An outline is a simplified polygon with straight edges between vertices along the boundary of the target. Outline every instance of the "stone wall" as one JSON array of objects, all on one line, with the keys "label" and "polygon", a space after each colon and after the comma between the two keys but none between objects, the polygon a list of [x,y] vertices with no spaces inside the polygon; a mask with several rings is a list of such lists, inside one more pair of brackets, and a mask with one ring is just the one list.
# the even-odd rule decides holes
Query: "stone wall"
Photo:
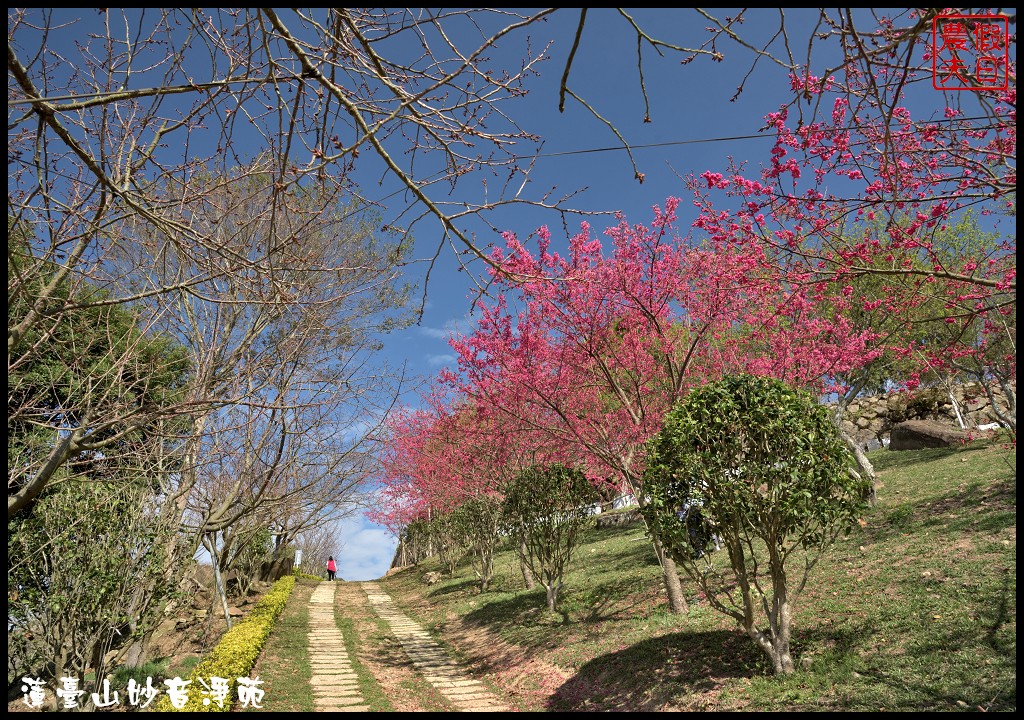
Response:
[{"label": "stone wall", "polygon": [[[926,388],[912,392],[902,391],[889,393],[878,396],[859,398],[850,403],[843,422],[844,429],[866,449],[871,450],[887,445],[891,428],[898,423],[908,420],[928,420],[960,429],[952,400],[945,388]],[[967,429],[971,430],[980,425],[998,422],[985,391],[980,384],[970,383],[954,387],[953,393]],[[996,396],[997,402],[1005,403],[1005,398],[1000,391]]]}]

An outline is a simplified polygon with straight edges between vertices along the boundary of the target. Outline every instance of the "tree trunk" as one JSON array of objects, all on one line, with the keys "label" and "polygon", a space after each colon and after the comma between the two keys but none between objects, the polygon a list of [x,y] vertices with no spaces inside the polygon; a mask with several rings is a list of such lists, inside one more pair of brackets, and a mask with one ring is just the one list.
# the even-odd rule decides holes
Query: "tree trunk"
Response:
[{"label": "tree trunk", "polygon": [[530,569],[525,559],[528,553],[525,541],[521,541],[520,544],[519,554],[520,562],[520,569],[523,577],[526,590],[533,590],[536,586],[536,582]]},{"label": "tree trunk", "polygon": [[847,433],[840,428],[840,436],[851,452],[856,460],[861,472],[861,477],[865,478],[868,483],[868,487],[865,498],[871,506],[875,505],[877,500],[876,491],[876,477],[872,464],[859,444]]},{"label": "tree trunk", "polygon": [[558,586],[559,585],[552,584],[548,585],[545,585],[547,605],[548,612],[555,612],[557,604]]},{"label": "tree trunk", "polygon": [[666,589],[670,612],[674,614],[687,614],[689,609],[674,560],[665,553],[659,542],[653,541],[663,569],[663,577]]},{"label": "tree trunk", "polygon": [[232,628],[232,623],[229,608],[227,601],[226,591],[218,565],[218,560],[215,547],[215,540],[211,541],[207,536],[203,541],[211,555],[211,564],[213,568],[216,589],[222,608],[226,624],[227,631]]},{"label": "tree trunk", "polygon": [[876,478],[873,466],[863,450],[853,437],[843,429],[843,418],[850,402],[860,393],[864,386],[864,381],[859,381],[850,388],[845,395],[839,398],[836,404],[833,419],[838,430],[840,437],[853,455],[860,469],[860,476],[868,481],[869,486],[864,499],[873,507],[876,503]]},{"label": "tree trunk", "polygon": [[960,429],[966,429],[966,425],[953,389],[951,386],[947,386],[947,393],[956,417]]},{"label": "tree trunk", "polygon": [[145,664],[148,643],[154,630],[149,630],[140,637],[134,640],[128,650],[123,663],[130,668],[138,668]]},{"label": "tree trunk", "polygon": [[792,631],[791,620],[791,606],[788,599],[788,580],[784,560],[775,547],[770,552],[770,569],[772,574],[773,598],[769,619],[771,634],[773,668],[776,674],[791,674],[794,670],[794,665],[790,651],[790,644]]},{"label": "tree trunk", "polygon": [[[665,551],[661,543],[652,533],[648,532],[651,538],[652,545],[663,571],[663,579],[666,591],[669,609],[671,614],[685,614],[689,612],[688,604],[685,597],[675,562]],[[641,494],[634,493],[638,503],[642,503]]]},{"label": "tree trunk", "polygon": [[489,589],[489,585],[493,575],[493,554],[485,547],[478,545],[475,551],[477,559],[477,571],[480,581],[480,592],[483,593]]}]

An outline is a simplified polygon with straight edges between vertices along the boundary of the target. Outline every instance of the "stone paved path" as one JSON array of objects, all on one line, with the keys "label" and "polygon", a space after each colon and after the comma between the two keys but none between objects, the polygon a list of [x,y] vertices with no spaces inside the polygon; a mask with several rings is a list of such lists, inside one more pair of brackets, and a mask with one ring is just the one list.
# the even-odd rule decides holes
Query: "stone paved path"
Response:
[{"label": "stone paved path", "polygon": [[333,712],[368,711],[369,707],[365,703],[358,686],[357,678],[349,661],[342,634],[337,625],[334,614],[334,597],[336,586],[333,582],[322,582],[315,588],[310,598],[309,611],[309,648],[312,671],[311,683],[314,696],[314,709],[318,712]]},{"label": "stone paved path", "polygon": [[486,711],[510,711],[509,707],[494,696],[484,684],[474,679],[439,646],[422,627],[397,609],[390,597],[374,582],[361,582],[361,586],[367,594],[370,604],[378,615],[388,623],[416,668],[457,710],[469,712]]},{"label": "stone paved path", "polygon": [[[481,682],[472,678],[417,624],[398,610],[389,596],[374,582],[357,583],[367,594],[370,604],[378,615],[387,622],[417,670],[459,711],[510,711],[509,707],[496,698]],[[369,710],[359,690],[356,676],[351,666],[341,633],[334,619],[334,595],[337,584],[323,581],[313,592],[310,599],[309,622],[309,638],[315,711],[365,711]]]}]

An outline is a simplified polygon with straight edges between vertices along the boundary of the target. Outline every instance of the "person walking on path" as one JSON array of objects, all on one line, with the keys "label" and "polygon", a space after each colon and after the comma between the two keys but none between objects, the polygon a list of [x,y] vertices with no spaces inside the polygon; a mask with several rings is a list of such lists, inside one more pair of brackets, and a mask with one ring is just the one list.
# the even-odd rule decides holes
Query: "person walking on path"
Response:
[{"label": "person walking on path", "polygon": [[336,572],[336,564],[333,556],[329,556],[329,559],[327,563],[327,568],[328,580],[331,581],[335,580]]}]

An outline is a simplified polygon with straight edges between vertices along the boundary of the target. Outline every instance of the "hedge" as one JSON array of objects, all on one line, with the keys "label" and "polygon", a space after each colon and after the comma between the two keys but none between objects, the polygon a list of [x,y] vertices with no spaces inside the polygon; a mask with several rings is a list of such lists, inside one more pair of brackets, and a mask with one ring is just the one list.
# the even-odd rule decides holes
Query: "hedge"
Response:
[{"label": "hedge", "polygon": [[[285,605],[296,582],[295,575],[286,575],[276,582],[263,598],[258,601],[248,616],[228,630],[206,658],[196,665],[189,678],[188,699],[183,708],[173,708],[168,694],[161,695],[156,707],[160,711],[204,712],[217,711],[230,711],[237,698],[237,678],[248,676],[255,664],[266,640]],[[202,679],[208,684],[211,677],[225,678],[228,682],[229,691],[222,708],[216,701],[210,699],[210,694],[198,680]]]}]

